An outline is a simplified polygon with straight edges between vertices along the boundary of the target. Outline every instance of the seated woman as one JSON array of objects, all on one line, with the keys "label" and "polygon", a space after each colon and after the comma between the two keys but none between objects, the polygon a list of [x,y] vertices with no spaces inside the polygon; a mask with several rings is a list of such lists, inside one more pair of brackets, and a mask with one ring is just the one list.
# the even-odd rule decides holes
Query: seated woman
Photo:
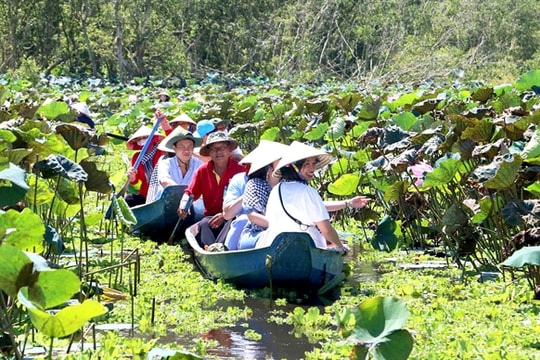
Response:
[{"label": "seated woman", "polygon": [[329,214],[321,197],[315,189],[306,184],[313,176],[315,171],[329,164],[332,160],[332,156],[313,147],[295,141],[290,146],[289,150],[283,156],[274,170],[273,175],[281,178],[281,182],[272,189],[267,203],[266,216],[268,220],[268,228],[255,244],[257,248],[269,246],[278,234],[284,232],[306,232],[310,234],[318,248],[326,248],[330,245],[348,251],[348,247],[342,243],[336,231],[331,224]]},{"label": "seated woman", "polygon": [[139,190],[137,194],[133,193],[126,195],[125,199],[128,205],[131,207],[145,203],[153,170],[158,161],[164,153],[158,149],[158,144],[165,137],[158,133],[153,133],[150,144],[147,149],[146,153],[142,154],[142,160],[136,169],[133,167],[141,153],[146,141],[152,133],[152,129],[145,125],[143,125],[129,138],[126,144],[127,148],[131,150],[140,150],[133,155],[131,162],[132,166],[128,169],[127,174],[130,184],[133,185],[140,184]]},{"label": "seated woman", "polygon": [[274,168],[280,159],[289,147],[286,145],[270,141],[261,141],[261,144],[246,157],[250,158],[251,163],[245,190],[242,196],[243,207],[247,214],[247,222],[243,229],[238,242],[238,249],[245,249],[254,248],[260,235],[268,226],[268,221],[265,214],[269,195],[273,187],[279,182],[279,178],[272,176]]},{"label": "seated woman", "polygon": [[193,156],[194,147],[199,146],[202,140],[180,126],[174,129],[158,146],[159,150],[166,152],[173,156],[163,156],[158,162],[154,171],[147,197],[146,203],[159,199],[165,187],[173,185],[189,185],[196,171],[203,163],[198,159]]}]

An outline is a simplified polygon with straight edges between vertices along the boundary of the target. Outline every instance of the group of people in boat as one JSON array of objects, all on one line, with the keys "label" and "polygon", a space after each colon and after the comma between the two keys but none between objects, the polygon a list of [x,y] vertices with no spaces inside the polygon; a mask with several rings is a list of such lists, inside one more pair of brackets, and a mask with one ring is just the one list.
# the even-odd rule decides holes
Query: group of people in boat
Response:
[{"label": "group of people in boat", "polygon": [[[125,196],[129,206],[150,202],[159,198],[165,187],[173,185],[188,185],[179,203],[178,214],[181,219],[194,221],[192,201],[198,202],[203,217],[197,223],[198,229],[196,239],[201,247],[207,249],[218,248],[232,250],[269,246],[280,232],[308,232],[318,248],[325,248],[331,246],[348,250],[348,246],[340,240],[338,234],[330,222],[329,212],[343,209],[347,207],[360,208],[367,205],[371,199],[364,196],[358,196],[345,200],[325,202],[315,188],[308,186],[315,172],[332,162],[333,157],[325,152],[309,145],[295,141],[288,145],[262,139],[256,148],[244,156],[238,146],[238,142],[227,134],[227,121],[220,119],[193,121],[187,114],[183,114],[168,122],[165,114],[158,109],[155,114],[166,136],[156,133],[146,126],[142,127],[130,137],[127,143],[128,148],[141,151],[148,140],[149,143],[138,168],[131,167],[127,172],[131,184],[140,183],[139,193]],[[133,155],[132,164],[142,155],[138,152]]]}]

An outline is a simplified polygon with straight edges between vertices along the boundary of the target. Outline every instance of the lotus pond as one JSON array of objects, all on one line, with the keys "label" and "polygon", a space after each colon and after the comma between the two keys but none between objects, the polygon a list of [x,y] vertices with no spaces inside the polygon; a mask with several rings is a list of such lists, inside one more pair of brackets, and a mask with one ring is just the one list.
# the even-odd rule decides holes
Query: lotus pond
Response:
[{"label": "lotus pond", "polygon": [[[409,359],[540,359],[538,304],[540,279],[539,193],[540,153],[540,70],[535,70],[508,84],[471,83],[398,85],[362,84],[325,84],[296,86],[269,82],[238,86],[201,82],[169,90],[176,100],[162,109],[171,117],[186,111],[196,120],[215,117],[232,119],[236,125],[230,132],[248,152],[261,138],[289,143],[296,139],[322,147],[337,157],[335,162],[312,182],[325,199],[343,199],[361,193],[374,198],[368,209],[339,211],[331,219],[355,251],[347,257],[347,273],[343,283],[325,298],[288,289],[266,289],[247,291],[203,278],[193,264],[184,243],[164,245],[132,236],[133,215],[115,191],[123,185],[130,156],[118,136],[129,136],[142,122],[151,123],[161,83],[103,84],[96,80],[71,84],[48,77],[39,84],[5,79],[1,82],[0,141],[0,301],[3,357],[20,359],[24,357],[77,359],[162,358],[196,359],[200,358]],[[94,131],[72,122],[75,115],[62,99],[73,95],[90,104],[97,125]],[[109,206],[115,209],[113,219],[103,219]]]}]

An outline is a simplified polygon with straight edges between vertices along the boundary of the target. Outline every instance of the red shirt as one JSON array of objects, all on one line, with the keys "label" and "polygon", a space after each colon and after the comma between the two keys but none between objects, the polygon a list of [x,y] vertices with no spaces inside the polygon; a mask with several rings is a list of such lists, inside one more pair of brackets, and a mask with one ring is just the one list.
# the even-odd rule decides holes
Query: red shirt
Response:
[{"label": "red shirt", "polygon": [[219,184],[217,183],[216,176],[214,172],[214,165],[213,161],[209,161],[200,166],[195,173],[193,178],[185,193],[189,195],[194,195],[194,200],[197,200],[201,196],[203,197],[204,207],[205,207],[203,216],[210,216],[222,212],[223,200],[223,196],[230,179],[236,174],[245,171],[244,167],[231,157],[225,170],[221,176]]},{"label": "red shirt", "polygon": [[[137,184],[140,180],[141,184],[139,190],[139,194],[146,197],[149,188],[149,184],[146,177],[144,164],[141,162],[136,170],[137,170],[136,175],[135,181],[129,183],[133,185]],[[165,151],[157,150],[152,160],[153,168],[154,168],[159,160],[165,153]],[[158,144],[161,139],[154,137],[149,147],[148,151]],[[131,162],[132,167],[137,160],[140,152],[136,152],[132,157]]]}]

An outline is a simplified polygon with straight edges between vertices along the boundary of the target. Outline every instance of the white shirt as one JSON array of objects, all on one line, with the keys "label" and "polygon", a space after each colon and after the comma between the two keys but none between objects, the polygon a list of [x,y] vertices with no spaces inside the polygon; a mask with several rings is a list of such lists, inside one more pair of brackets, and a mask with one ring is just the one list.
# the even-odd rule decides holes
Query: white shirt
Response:
[{"label": "white shirt", "polygon": [[[310,234],[314,241],[316,246],[320,248],[327,248],[326,240],[316,227],[314,223],[326,220],[330,218],[327,210],[321,197],[315,189],[305,184],[298,182],[282,181],[272,189],[268,201],[266,212],[266,216],[269,222],[269,226],[267,230],[262,233],[256,245],[256,248],[270,246],[275,237],[280,233],[285,232],[306,232]],[[279,191],[280,187],[283,204],[288,213],[301,222],[305,225],[298,225],[284,210],[280,200]]]},{"label": "white shirt", "polygon": [[[165,179],[170,179],[177,185],[189,185],[196,171],[203,163],[202,161],[192,156],[189,162],[188,170],[184,176],[180,169],[176,155],[171,157],[164,157],[159,160],[157,166],[157,171],[158,181]],[[147,203],[160,198],[164,188],[159,182],[155,191],[152,195],[152,199],[147,199]]]}]

